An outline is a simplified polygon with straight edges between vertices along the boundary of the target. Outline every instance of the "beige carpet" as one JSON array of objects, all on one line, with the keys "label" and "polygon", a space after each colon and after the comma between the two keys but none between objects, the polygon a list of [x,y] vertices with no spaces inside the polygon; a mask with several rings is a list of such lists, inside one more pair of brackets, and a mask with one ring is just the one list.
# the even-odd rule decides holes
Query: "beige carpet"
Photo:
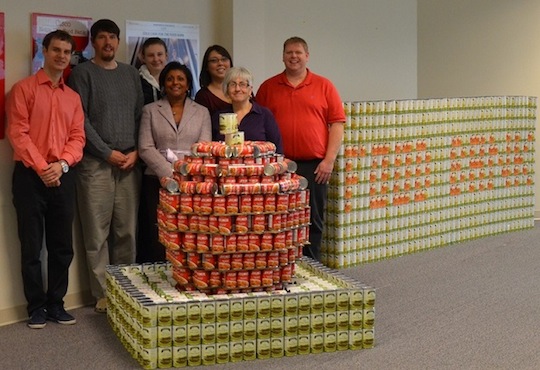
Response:
[{"label": "beige carpet", "polygon": [[[376,317],[376,345],[374,349],[317,354],[203,367],[194,367],[190,369],[244,370],[250,369],[339,370],[367,369],[540,369],[540,246],[540,226],[537,222],[535,228],[448,246],[442,248],[346,269],[344,273],[377,288]],[[124,349],[110,329],[104,315],[95,314],[90,306],[72,311],[78,320],[78,325],[66,327],[50,322],[44,330],[30,330],[22,323],[0,327],[0,369],[138,369],[138,365]]]}]

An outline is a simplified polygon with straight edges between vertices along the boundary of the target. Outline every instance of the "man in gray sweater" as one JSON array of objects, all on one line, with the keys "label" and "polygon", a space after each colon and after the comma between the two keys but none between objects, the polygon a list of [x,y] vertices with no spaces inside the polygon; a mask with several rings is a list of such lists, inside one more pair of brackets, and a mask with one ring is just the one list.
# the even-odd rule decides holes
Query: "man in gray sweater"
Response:
[{"label": "man in gray sweater", "polygon": [[91,291],[96,300],[95,311],[106,312],[107,302],[105,295],[105,267],[109,264],[127,264],[135,262],[135,250],[138,206],[141,180],[141,171],[138,161],[137,143],[139,123],[143,104],[143,95],[138,72],[133,66],[115,61],[115,55],[119,45],[119,28],[112,20],[102,19],[95,22],[91,28],[91,40],[95,53],[94,58],[74,68],[69,78],[69,85],[80,94],[85,114],[85,129],[87,140],[83,158],[78,167],[77,198],[79,214],[82,225],[82,236],[86,251],[90,277]]}]

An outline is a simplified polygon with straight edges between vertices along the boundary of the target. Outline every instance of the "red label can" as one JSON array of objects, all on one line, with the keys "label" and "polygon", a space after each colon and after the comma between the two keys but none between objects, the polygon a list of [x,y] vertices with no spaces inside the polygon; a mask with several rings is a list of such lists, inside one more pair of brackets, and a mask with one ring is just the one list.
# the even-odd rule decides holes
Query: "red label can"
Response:
[{"label": "red label can", "polygon": [[219,232],[222,234],[227,235],[231,234],[232,230],[232,220],[231,216],[218,216],[218,224]]},{"label": "red label can", "polygon": [[198,231],[203,232],[209,232],[209,216],[205,215],[199,215],[198,220]]},{"label": "red label can", "polygon": [[285,244],[286,248],[293,246],[293,234],[292,230],[287,230],[285,233]]},{"label": "red label can", "polygon": [[273,271],[271,270],[263,270],[261,276],[261,285],[266,287],[274,285],[273,284]]},{"label": "red label can", "polygon": [[250,272],[250,286],[253,287],[260,287],[261,285],[261,280],[262,274],[260,270],[254,270]]},{"label": "red label can", "polygon": [[240,209],[240,213],[245,213],[247,214],[252,212],[252,196],[249,194],[243,194],[245,195],[240,195],[239,200]]},{"label": "red label can", "polygon": [[201,213],[201,195],[199,194],[195,194],[192,196],[193,202],[193,212],[199,214]]},{"label": "red label can", "polygon": [[297,206],[296,202],[297,198],[296,192],[289,194],[289,210],[295,209]]},{"label": "red label can", "polygon": [[237,215],[235,218],[235,231],[238,233],[247,233],[249,230],[249,217],[246,215]]},{"label": "red label can", "polygon": [[229,235],[225,237],[225,250],[228,252],[235,252],[237,247],[237,236],[235,235]]},{"label": "red label can", "polygon": [[279,252],[277,251],[271,251],[267,253],[267,266],[270,267],[278,267],[279,265]]},{"label": "red label can", "polygon": [[197,251],[198,253],[202,253],[209,252],[210,248],[209,247],[209,235],[200,233],[198,234],[197,235]]},{"label": "red label can", "polygon": [[237,235],[236,244],[236,250],[239,251],[248,251],[249,249],[249,235],[247,234],[240,234],[242,235]]},{"label": "red label can", "polygon": [[268,267],[267,266],[267,253],[263,252],[257,252],[255,255],[255,264],[256,268],[260,269]]},{"label": "red label can", "polygon": [[263,214],[257,214],[252,216],[252,230],[257,233],[261,233],[265,231],[266,225],[266,216]]},{"label": "red label can", "polygon": [[240,288],[245,288],[249,287],[249,271],[239,271],[237,274],[237,287]]},{"label": "red label can", "polygon": [[236,271],[229,271],[225,272],[225,287],[230,288],[236,288],[237,286],[237,275]]},{"label": "red label can", "polygon": [[256,234],[249,234],[248,244],[249,246],[249,250],[252,251],[260,251],[261,249],[261,240],[260,235]]},{"label": "red label can", "polygon": [[187,268],[179,267],[180,268],[175,267],[174,269],[173,267],[173,278],[181,285],[185,285],[189,283],[191,279],[191,272],[192,271]]},{"label": "red label can", "polygon": [[202,256],[202,267],[207,270],[212,270],[216,269],[217,265],[217,256],[213,254],[209,253],[204,253]]},{"label": "red label can", "polygon": [[177,216],[177,227],[178,231],[183,232],[189,230],[188,216],[187,215],[182,213],[178,213]]},{"label": "red label can", "polygon": [[218,217],[214,215],[210,215],[209,217],[208,215],[208,229],[210,233],[214,234],[219,233],[219,228]]},{"label": "red label can", "polygon": [[264,212],[275,212],[276,210],[276,195],[274,194],[265,194],[264,197]]},{"label": "red label can", "polygon": [[283,266],[288,264],[289,262],[289,250],[285,249],[286,250],[280,250],[279,253],[279,265]]},{"label": "red label can", "polygon": [[229,214],[235,214],[239,213],[239,199],[238,195],[232,194],[226,196],[226,212]]},{"label": "red label can", "polygon": [[229,254],[222,254],[218,256],[218,269],[226,271],[231,269],[231,255]]},{"label": "red label can", "polygon": [[221,273],[218,271],[215,270],[210,272],[209,285],[211,288],[221,287],[222,284]]},{"label": "red label can", "polygon": [[260,246],[261,250],[266,250],[266,251],[274,249],[273,248],[273,234],[269,233],[265,233],[261,235],[261,241]]},{"label": "red label can", "polygon": [[181,194],[180,197],[180,209],[181,213],[188,214],[194,213],[193,212],[193,199],[191,194]]},{"label": "red label can", "polygon": [[215,234],[214,233],[211,237],[211,251],[214,253],[220,253],[224,252],[225,248],[225,239],[223,235]]},{"label": "red label can", "polygon": [[197,270],[193,272],[193,274],[192,279],[195,286],[200,289],[207,289],[210,276],[210,272],[209,271],[201,270]]},{"label": "red label can", "polygon": [[292,264],[293,263],[296,261],[296,257],[297,251],[298,248],[291,248],[290,250],[289,248],[288,258],[288,262]]},{"label": "red label can", "polygon": [[265,196],[262,194],[255,194],[254,196],[253,194],[252,205],[252,209],[254,213],[261,213],[265,211]]},{"label": "red label can", "polygon": [[283,212],[288,211],[289,207],[289,196],[286,194],[279,194],[277,195],[276,206],[276,210],[279,212]]},{"label": "red label can", "polygon": [[294,265],[290,264],[292,265],[283,266],[280,271],[281,279],[282,282],[288,282],[292,281],[293,267]]},{"label": "red label can", "polygon": [[235,253],[231,255],[231,269],[236,270],[242,269],[243,267],[243,254],[241,253]]},{"label": "red label can", "polygon": [[184,249],[184,250],[189,251],[195,251],[196,249],[196,235],[198,234],[192,233],[184,233],[183,241]]},{"label": "red label can", "polygon": [[243,268],[247,270],[250,270],[255,268],[255,253],[244,253],[243,258]]},{"label": "red label can", "polygon": [[285,233],[283,232],[281,232],[274,235],[274,249],[277,250],[284,249],[286,248],[285,241]]},{"label": "red label can", "polygon": [[189,230],[193,232],[197,232],[198,231],[199,223],[199,215],[195,214],[193,214],[188,216],[188,220]]},{"label": "red label can", "polygon": [[201,263],[201,258],[199,253],[188,253],[187,256],[187,261],[188,267],[192,269],[196,269],[200,267]]},{"label": "red label can", "polygon": [[205,195],[201,195],[200,209],[200,213],[203,214],[207,215],[212,213],[213,211],[213,196],[209,194],[203,194]]},{"label": "red label can", "polygon": [[272,231],[277,231],[282,229],[282,215],[280,214],[269,214],[268,216],[267,214],[268,225],[268,229]]},{"label": "red label can", "polygon": [[280,284],[282,282],[281,271],[280,269],[277,269],[273,271],[273,284],[276,285]]},{"label": "red label can", "polygon": [[221,215],[226,213],[226,198],[223,196],[217,196],[213,197],[213,214],[216,215]]}]

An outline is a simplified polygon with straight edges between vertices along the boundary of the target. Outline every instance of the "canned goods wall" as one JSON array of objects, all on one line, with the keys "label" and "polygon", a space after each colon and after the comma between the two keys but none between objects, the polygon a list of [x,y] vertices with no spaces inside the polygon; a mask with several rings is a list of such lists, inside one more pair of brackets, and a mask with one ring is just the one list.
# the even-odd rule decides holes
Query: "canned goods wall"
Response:
[{"label": "canned goods wall", "polygon": [[344,142],[340,150],[330,184],[322,251],[322,262],[333,268],[343,268],[486,236],[533,227],[534,219],[534,150],[537,98],[524,96],[485,96],[481,97],[353,102],[345,102],[346,121]]}]

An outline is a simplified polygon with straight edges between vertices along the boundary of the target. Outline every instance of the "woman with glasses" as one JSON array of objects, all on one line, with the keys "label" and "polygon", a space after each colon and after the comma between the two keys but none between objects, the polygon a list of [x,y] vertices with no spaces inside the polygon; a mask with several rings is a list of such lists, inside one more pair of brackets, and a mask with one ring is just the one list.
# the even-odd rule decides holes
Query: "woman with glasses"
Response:
[{"label": "woman with glasses", "polygon": [[219,115],[222,113],[236,113],[239,125],[238,130],[243,131],[245,140],[256,141],[268,141],[274,143],[278,153],[283,153],[283,148],[281,135],[274,117],[270,110],[258,104],[252,99],[253,87],[253,77],[250,71],[242,67],[232,67],[227,72],[224,77],[222,85],[223,94],[230,100],[232,104],[230,108],[215,112],[212,117],[212,139],[215,141],[223,141],[225,136],[219,133]]},{"label": "woman with glasses", "polygon": [[206,51],[204,55],[199,81],[201,88],[197,93],[195,97],[196,102],[208,108],[211,115],[218,110],[228,109],[231,105],[230,99],[225,96],[221,87],[225,74],[233,65],[231,57],[228,51],[223,47],[219,45],[211,45]]}]

